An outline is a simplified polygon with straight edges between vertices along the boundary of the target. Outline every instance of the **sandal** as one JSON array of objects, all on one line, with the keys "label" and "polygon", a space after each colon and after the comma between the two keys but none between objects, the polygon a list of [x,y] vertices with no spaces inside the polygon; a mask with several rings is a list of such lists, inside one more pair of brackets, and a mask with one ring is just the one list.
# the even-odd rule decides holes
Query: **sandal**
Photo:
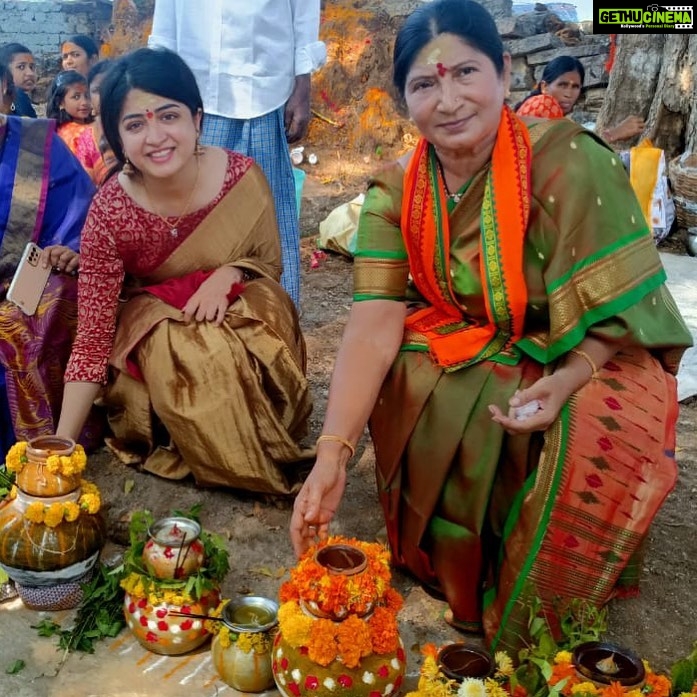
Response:
[{"label": "sandal", "polygon": [[443,619],[448,625],[461,632],[469,634],[479,635],[483,635],[483,628],[481,623],[475,622],[469,622],[457,620],[454,616],[452,609],[448,608],[443,612]]}]

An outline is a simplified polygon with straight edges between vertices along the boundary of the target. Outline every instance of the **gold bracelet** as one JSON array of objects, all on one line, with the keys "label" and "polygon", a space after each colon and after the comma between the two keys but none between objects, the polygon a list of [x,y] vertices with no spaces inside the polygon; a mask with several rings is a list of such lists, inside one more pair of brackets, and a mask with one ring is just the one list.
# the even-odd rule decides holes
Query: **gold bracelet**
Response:
[{"label": "gold bracelet", "polygon": [[569,352],[570,354],[574,354],[578,356],[584,360],[590,367],[592,372],[591,379],[595,378],[598,373],[598,369],[595,363],[589,354],[585,351],[579,348],[572,348]]},{"label": "gold bracelet", "polygon": [[318,444],[324,441],[336,442],[341,444],[347,448],[350,452],[350,459],[355,455],[355,448],[352,443],[348,440],[340,436],[329,434],[324,434],[319,436],[316,442]]}]

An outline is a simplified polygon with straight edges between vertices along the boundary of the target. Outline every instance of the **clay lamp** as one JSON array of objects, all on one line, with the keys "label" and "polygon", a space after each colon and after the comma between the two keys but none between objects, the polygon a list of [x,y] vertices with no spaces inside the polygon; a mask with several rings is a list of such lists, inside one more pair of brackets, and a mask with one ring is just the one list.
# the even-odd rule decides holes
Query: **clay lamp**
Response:
[{"label": "clay lamp", "polygon": [[587,642],[577,646],[572,652],[572,662],[578,674],[583,678],[592,682],[598,686],[605,686],[616,682],[628,689],[633,689],[642,687],[645,681],[646,672],[643,663],[639,657],[629,650],[614,644],[601,642]]},{"label": "clay lamp", "polygon": [[458,642],[443,646],[439,651],[436,658],[439,667],[445,676],[459,682],[466,678],[473,678],[484,679],[492,675],[495,667],[494,660],[486,651],[470,644]]}]

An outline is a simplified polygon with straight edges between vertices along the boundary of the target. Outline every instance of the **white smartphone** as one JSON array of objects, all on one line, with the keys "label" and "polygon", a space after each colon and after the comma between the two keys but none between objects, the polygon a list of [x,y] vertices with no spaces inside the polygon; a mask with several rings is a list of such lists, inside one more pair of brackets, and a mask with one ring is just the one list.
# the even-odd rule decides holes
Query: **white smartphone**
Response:
[{"label": "white smartphone", "polygon": [[26,246],[7,293],[7,299],[17,305],[23,313],[30,316],[35,313],[51,272],[51,267],[43,268],[40,262],[42,249],[30,241]]}]

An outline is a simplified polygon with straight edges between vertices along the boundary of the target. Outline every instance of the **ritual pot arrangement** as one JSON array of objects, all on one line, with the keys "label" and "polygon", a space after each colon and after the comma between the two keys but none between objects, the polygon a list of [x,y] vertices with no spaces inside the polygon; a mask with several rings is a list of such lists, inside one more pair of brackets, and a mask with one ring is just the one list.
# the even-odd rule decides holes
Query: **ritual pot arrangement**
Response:
[{"label": "ritual pot arrangement", "polygon": [[9,450],[6,461],[7,470],[16,476],[16,485],[7,499],[0,504],[0,566],[15,583],[19,596],[29,608],[39,610],[57,610],[75,608],[82,599],[81,583],[88,582],[105,540],[105,524],[99,512],[101,500],[98,488],[80,477],[87,461],[83,448],[72,440],[56,436],[40,436],[28,442],[19,442]]}]

